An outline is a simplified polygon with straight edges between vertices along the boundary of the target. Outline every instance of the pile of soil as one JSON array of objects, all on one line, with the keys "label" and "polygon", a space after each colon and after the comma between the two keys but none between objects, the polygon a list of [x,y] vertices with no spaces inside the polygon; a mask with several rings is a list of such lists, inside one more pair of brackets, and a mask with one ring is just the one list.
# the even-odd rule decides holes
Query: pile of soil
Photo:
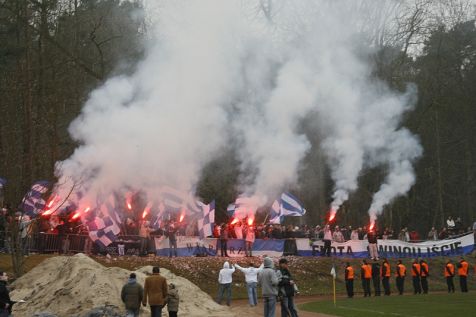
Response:
[{"label": "pile of soil", "polygon": [[[126,282],[131,271],[115,267],[107,268],[83,254],[78,254],[70,257],[61,256],[48,259],[17,280],[12,284],[13,290],[10,297],[14,300],[23,300],[27,302],[15,304],[13,312],[14,316],[32,316],[36,313],[43,312],[48,312],[60,317],[87,316],[90,311],[98,307],[117,307],[122,311],[124,311],[120,296],[121,289]],[[228,307],[216,304],[211,297],[187,279],[175,275],[165,269],[161,269],[161,274],[170,282],[174,283],[178,287],[180,298],[180,304],[179,311],[181,316],[200,317],[206,316],[215,317],[237,317]],[[139,269],[135,272],[139,283],[143,284],[146,276],[152,272],[152,267],[148,266]],[[148,308],[143,308],[144,312],[150,312]],[[164,308],[163,316],[167,315]]]}]

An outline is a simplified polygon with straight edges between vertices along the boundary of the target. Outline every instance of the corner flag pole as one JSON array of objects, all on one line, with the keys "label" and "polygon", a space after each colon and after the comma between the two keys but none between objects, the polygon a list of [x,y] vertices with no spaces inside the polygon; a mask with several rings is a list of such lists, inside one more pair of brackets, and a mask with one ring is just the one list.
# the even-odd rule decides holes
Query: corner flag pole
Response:
[{"label": "corner flag pole", "polygon": [[331,274],[333,278],[333,297],[334,307],[336,307],[336,272],[335,267],[333,264],[330,275]]}]

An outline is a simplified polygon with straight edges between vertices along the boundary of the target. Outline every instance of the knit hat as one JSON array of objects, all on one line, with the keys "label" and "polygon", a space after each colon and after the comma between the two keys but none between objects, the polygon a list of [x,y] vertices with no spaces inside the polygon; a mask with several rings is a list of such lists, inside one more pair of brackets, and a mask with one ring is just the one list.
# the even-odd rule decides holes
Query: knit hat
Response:
[{"label": "knit hat", "polygon": [[271,258],[267,257],[265,258],[264,259],[264,267],[267,268],[273,268],[273,262]]}]

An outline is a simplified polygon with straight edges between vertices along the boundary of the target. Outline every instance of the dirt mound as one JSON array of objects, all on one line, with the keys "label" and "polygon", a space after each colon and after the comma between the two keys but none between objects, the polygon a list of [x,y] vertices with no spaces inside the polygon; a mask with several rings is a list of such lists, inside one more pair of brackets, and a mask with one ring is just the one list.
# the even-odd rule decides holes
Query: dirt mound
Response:
[{"label": "dirt mound", "polygon": [[[25,299],[26,303],[18,304],[14,308],[14,316],[32,316],[37,312],[50,312],[60,317],[83,316],[96,307],[111,306],[123,307],[120,297],[121,288],[127,280],[130,271],[115,267],[107,268],[81,253],[71,257],[56,257],[46,260],[42,263],[13,283],[14,289],[11,293],[11,297],[15,300]],[[181,316],[201,317],[205,316],[216,317],[235,317],[228,307],[221,306],[215,303],[210,296],[202,291],[187,279],[177,276],[165,269],[161,269],[161,273],[166,277],[169,283],[173,282],[178,288],[180,296],[180,312]],[[136,271],[138,282],[143,285],[146,275],[152,271],[152,267],[144,267]],[[143,308],[143,312],[148,312],[149,308]],[[163,316],[167,315],[164,310]]]}]

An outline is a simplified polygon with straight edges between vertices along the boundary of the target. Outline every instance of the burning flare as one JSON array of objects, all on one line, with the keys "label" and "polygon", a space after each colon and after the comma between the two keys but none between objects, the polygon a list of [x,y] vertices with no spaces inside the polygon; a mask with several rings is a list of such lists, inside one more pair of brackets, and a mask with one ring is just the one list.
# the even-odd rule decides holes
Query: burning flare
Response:
[{"label": "burning flare", "polygon": [[252,218],[248,218],[248,225],[251,226],[253,225],[254,219]]},{"label": "burning flare", "polygon": [[144,209],[142,216],[142,219],[144,219],[149,213],[152,206],[152,204],[153,203],[149,202]]},{"label": "burning flare", "polygon": [[179,221],[180,223],[184,220],[185,214],[182,213],[180,216]]},{"label": "burning flare", "polygon": [[238,218],[234,218],[231,223],[231,225],[237,224],[236,223],[240,220]]}]

